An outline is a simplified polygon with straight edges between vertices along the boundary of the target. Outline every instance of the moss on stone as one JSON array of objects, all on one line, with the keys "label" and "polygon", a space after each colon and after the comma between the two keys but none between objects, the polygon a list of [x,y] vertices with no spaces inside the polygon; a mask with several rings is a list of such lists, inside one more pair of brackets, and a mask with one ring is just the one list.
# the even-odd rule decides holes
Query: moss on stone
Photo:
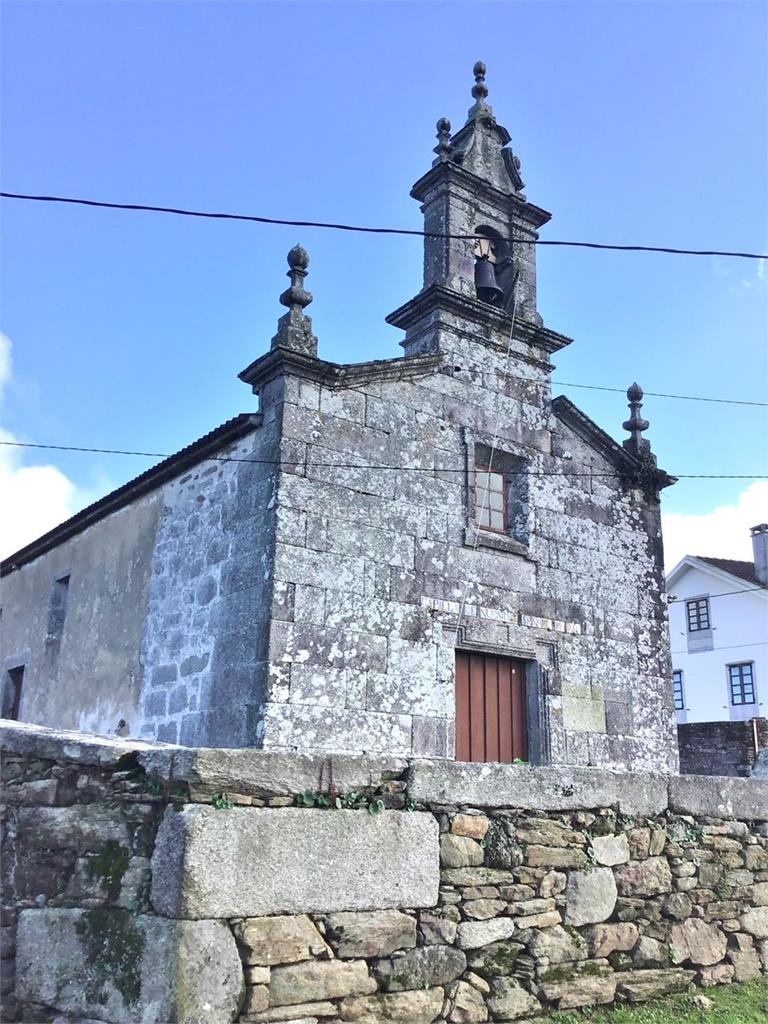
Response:
[{"label": "moss on stone", "polygon": [[632,967],[632,959],[630,955],[623,951],[614,951],[608,955],[608,961],[613,970],[618,972],[628,970]]},{"label": "moss on stone", "polygon": [[75,929],[83,947],[88,966],[84,980],[85,993],[89,1001],[103,1005],[108,1001],[107,985],[111,984],[117,989],[127,1006],[134,1007],[139,1003],[141,992],[141,967],[145,944],[145,936],[130,912],[114,908],[94,908],[84,912]]},{"label": "moss on stone", "polygon": [[524,947],[516,943],[499,943],[487,948],[479,956],[473,959],[473,968],[483,975],[494,976],[511,976],[515,974],[516,962]]},{"label": "moss on stone", "polygon": [[119,896],[123,878],[128,867],[130,859],[130,852],[115,840],[107,840],[97,855],[88,860],[88,873],[91,878],[98,878],[104,883],[109,901],[115,901]]},{"label": "moss on stone", "polygon": [[600,837],[614,834],[616,825],[614,816],[604,816],[598,818],[591,824],[587,830],[588,834],[595,837]]},{"label": "moss on stone", "polygon": [[482,842],[485,852],[485,864],[490,867],[500,869],[507,869],[519,865],[522,861],[522,852],[517,844],[512,839],[508,833],[504,823],[495,819],[491,819],[485,836]]},{"label": "moss on stone", "polygon": [[557,982],[571,980],[576,977],[576,973],[573,969],[560,966],[551,968],[542,975],[541,982]]},{"label": "moss on stone", "polygon": [[598,964],[593,962],[587,962],[584,966],[581,972],[581,976],[599,976],[605,973],[605,969]]}]

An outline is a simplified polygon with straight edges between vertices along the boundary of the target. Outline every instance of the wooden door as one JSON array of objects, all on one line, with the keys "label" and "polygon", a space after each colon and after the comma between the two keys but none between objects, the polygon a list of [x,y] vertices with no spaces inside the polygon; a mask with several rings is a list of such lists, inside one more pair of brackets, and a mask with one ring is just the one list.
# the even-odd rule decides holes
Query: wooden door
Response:
[{"label": "wooden door", "polygon": [[499,656],[456,651],[456,761],[509,763],[518,758],[524,760],[528,759],[524,667],[523,661]]}]

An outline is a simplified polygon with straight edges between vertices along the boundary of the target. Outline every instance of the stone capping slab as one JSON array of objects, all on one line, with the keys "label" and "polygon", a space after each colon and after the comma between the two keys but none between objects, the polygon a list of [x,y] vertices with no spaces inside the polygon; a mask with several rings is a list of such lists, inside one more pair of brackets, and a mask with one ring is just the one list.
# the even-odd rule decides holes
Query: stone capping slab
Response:
[{"label": "stone capping slab", "polygon": [[431,804],[458,804],[479,807],[507,806],[530,810],[554,811],[614,807],[622,814],[641,816],[654,816],[664,812],[668,805],[668,776],[621,773],[592,768],[570,767],[536,767],[501,764],[476,764],[447,761],[418,761],[411,764],[408,777],[408,795],[416,801]]},{"label": "stone capping slab", "polygon": [[162,743],[110,737],[71,731],[59,731],[36,725],[0,720],[0,750],[15,755],[110,768],[115,766],[122,757],[135,753],[139,764],[151,775],[172,782],[185,782],[209,793],[228,792],[249,795],[292,796],[308,790],[318,791],[322,772],[324,789],[329,786],[331,764],[335,789],[341,793],[378,786],[385,775],[401,775],[409,763],[404,758],[274,752],[247,748],[192,748]]},{"label": "stone capping slab", "polygon": [[728,816],[749,820],[768,820],[768,780],[710,776],[664,776],[642,773],[621,773],[585,767],[539,767],[364,756],[267,752],[254,749],[192,748],[70,731],[59,731],[36,725],[0,719],[0,750],[12,755],[110,768],[126,755],[133,754],[151,776],[187,783],[209,793],[228,792],[250,795],[287,796],[318,788],[322,768],[325,788],[329,783],[328,767],[332,762],[334,786],[340,792],[377,786],[387,772],[398,776],[408,767],[409,795],[420,802],[492,807],[509,806],[532,810],[569,810],[612,805],[622,813],[653,816],[669,809],[676,813],[710,816]]},{"label": "stone capping slab", "polygon": [[768,820],[768,780],[714,776],[682,775],[669,778],[669,806],[671,811],[681,814],[761,821]]},{"label": "stone capping slab", "polygon": [[152,861],[152,903],[157,913],[176,918],[227,918],[299,913],[430,907],[437,904],[439,881],[438,821],[430,813],[386,811],[373,815],[360,811],[289,808],[242,808],[220,809],[205,805],[188,805],[180,811],[168,808],[161,824]]},{"label": "stone capping slab", "polygon": [[276,752],[247,749],[177,748],[171,768],[171,781],[182,781],[211,792],[231,792],[248,795],[292,796],[308,790],[319,791],[322,776],[322,789],[327,790],[332,779],[336,791],[345,792],[379,786],[385,773],[401,775],[407,767],[407,761],[401,758]]},{"label": "stone capping slab", "polygon": [[0,752],[32,758],[108,767],[113,766],[125,755],[135,753],[154,760],[162,774],[167,775],[173,753],[180,748],[164,743],[124,738],[109,737],[81,732],[56,730],[33,724],[0,719]]}]

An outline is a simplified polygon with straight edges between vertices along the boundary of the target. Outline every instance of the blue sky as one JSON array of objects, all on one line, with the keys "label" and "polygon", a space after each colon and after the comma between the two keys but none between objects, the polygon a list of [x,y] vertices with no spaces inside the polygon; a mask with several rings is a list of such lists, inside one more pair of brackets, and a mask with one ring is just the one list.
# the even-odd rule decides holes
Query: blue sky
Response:
[{"label": "blue sky", "polygon": [[[467,115],[474,60],[487,62],[491,104],[521,158],[528,199],[554,213],[542,237],[766,252],[768,211],[764,178],[767,152],[766,5],[757,2],[471,3],[5,2],[3,6],[2,179],[5,190],[313,219],[420,228],[422,216],[408,189],[431,164],[435,119],[447,115],[457,129]],[[421,241],[2,201],[2,329],[11,342],[12,366],[6,373],[2,428],[20,440],[171,453],[236,413],[254,408],[254,399],[235,374],[268,347],[281,306],[286,250],[299,239],[309,251],[314,324],[324,358],[352,361],[397,355],[400,336],[383,318],[421,287]],[[636,379],[648,390],[763,400],[768,397],[765,266],[753,261],[539,249],[539,306],[548,325],[576,339],[557,359],[556,380],[625,387]],[[659,462],[672,473],[767,473],[766,410],[648,398],[644,409]],[[5,467],[10,477],[36,465],[67,477],[66,511],[147,469],[148,459],[29,451]],[[750,481],[688,482],[665,493],[664,508],[690,525],[722,506],[737,507]],[[627,407],[621,395],[557,387],[619,438]]]}]

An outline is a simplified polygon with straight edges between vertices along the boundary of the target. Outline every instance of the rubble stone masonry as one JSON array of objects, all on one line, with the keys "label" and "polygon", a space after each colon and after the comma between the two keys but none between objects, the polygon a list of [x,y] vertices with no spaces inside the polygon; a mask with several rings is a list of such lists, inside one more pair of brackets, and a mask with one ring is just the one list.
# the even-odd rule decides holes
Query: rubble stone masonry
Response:
[{"label": "rubble stone masonry", "polygon": [[768,783],[757,780],[613,773],[589,768],[545,768],[372,758],[186,748],[112,740],[11,725],[3,728],[2,957],[3,1020],[33,1024],[161,1024],[392,1022],[416,1024],[522,1020],[552,1009],[641,1000],[690,988],[749,980],[768,972]]}]

